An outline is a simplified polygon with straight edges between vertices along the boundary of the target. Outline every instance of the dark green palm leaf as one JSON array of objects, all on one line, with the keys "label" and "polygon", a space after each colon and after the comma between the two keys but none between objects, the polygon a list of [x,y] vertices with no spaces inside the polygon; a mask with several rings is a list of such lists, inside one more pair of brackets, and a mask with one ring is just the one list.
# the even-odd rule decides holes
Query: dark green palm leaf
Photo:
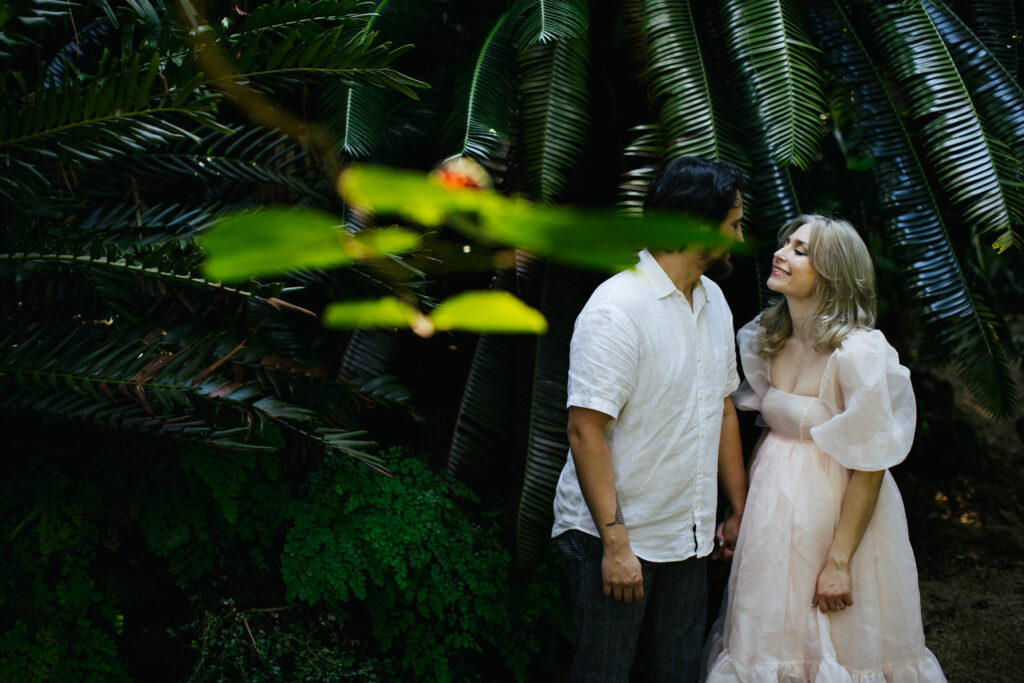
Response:
[{"label": "dark green palm leaf", "polygon": [[518,0],[511,13],[519,18],[513,34],[513,41],[521,51],[537,43],[544,43],[559,40],[586,39],[589,27],[589,14],[586,2],[582,0]]},{"label": "dark green palm leaf", "polygon": [[469,156],[482,160],[491,159],[508,143],[510,119],[517,85],[513,79],[515,55],[507,27],[508,15],[502,15],[493,26],[477,54],[466,84],[457,94],[457,105],[445,125],[445,146],[452,156]]},{"label": "dark green palm leaf", "polygon": [[961,10],[957,8],[966,23],[972,27],[973,31],[987,49],[998,61],[1012,79],[1017,80],[1019,76],[1018,53],[1022,43],[1021,29],[1018,23],[1020,16],[1013,0],[973,0]]},{"label": "dark green palm leaf", "polygon": [[548,332],[537,339],[525,468],[517,518],[517,562],[521,565],[528,564],[542,554],[542,550],[549,541],[553,515],[553,500],[558,478],[568,455],[568,440],[566,430],[568,412],[566,406],[569,345],[576,316],[591,293],[595,282],[578,271],[548,262],[544,268],[540,307],[550,325]]},{"label": "dark green palm leaf", "polygon": [[290,33],[283,41],[272,40],[265,34],[240,34],[231,49],[237,51],[237,58],[233,64],[234,72],[212,76],[208,82],[215,85],[221,81],[230,79],[254,89],[289,88],[304,84],[315,86],[324,78],[335,77],[349,85],[363,83],[394,90],[414,99],[418,97],[415,90],[427,87],[424,83],[403,74],[390,67],[390,63],[411,46],[393,48],[387,43],[375,44],[376,34],[364,32],[365,25],[344,23],[321,31],[307,40],[301,40],[299,32]]},{"label": "dark green palm leaf", "polygon": [[[984,121],[984,129],[993,147],[996,168],[1003,183],[1012,188],[1015,183],[1024,183],[1024,101],[1024,91],[1018,83],[963,22],[945,6],[927,0],[924,6],[950,51],[960,72],[969,86],[972,100]],[[1007,199],[1012,221],[1020,223],[1024,214],[1024,191],[1007,192]],[[1020,242],[1020,236],[1007,229],[996,241],[1001,242],[1016,241],[1018,248],[1024,247]],[[999,147],[1001,141],[1010,148],[1003,152]]]},{"label": "dark green palm leaf", "polygon": [[35,41],[27,34],[41,29],[59,19],[66,17],[71,9],[78,7],[80,3],[63,0],[22,0],[3,3],[3,23],[0,23],[0,59],[12,56],[10,50],[33,45]]},{"label": "dark green palm leaf", "polygon": [[722,6],[727,46],[733,63],[750,86],[749,90],[759,126],[763,129],[772,160],[779,165],[793,164],[807,170],[819,149],[823,131],[822,118],[826,111],[820,70],[816,63],[816,50],[806,39],[792,0],[727,0]]},{"label": "dark green palm leaf", "polygon": [[565,186],[566,174],[576,163],[586,138],[589,123],[588,108],[588,49],[586,38],[568,38],[541,42],[523,51],[519,57],[523,74],[520,88],[522,93],[521,116],[524,175],[529,194],[537,201],[553,201]]},{"label": "dark green palm leaf", "polygon": [[969,285],[911,141],[881,79],[838,4],[828,9],[809,1],[806,8],[809,23],[815,26],[816,36],[825,51],[825,64],[835,79],[842,84],[857,118],[856,125],[872,132],[860,138],[864,148],[849,150],[849,154],[877,160],[871,169],[879,208],[878,217],[903,266],[902,271],[910,297],[917,303],[920,316],[927,332],[921,353],[932,360],[955,359],[968,385],[976,389],[979,400],[996,414],[1003,414],[1013,406],[1014,390],[1001,342],[1002,324],[994,319]]},{"label": "dark green palm leaf", "polygon": [[625,215],[642,216],[644,203],[648,186],[663,161],[663,156],[666,146],[661,128],[657,125],[636,126],[631,132],[636,136],[634,140],[624,151],[624,155],[630,168],[625,173],[619,186],[620,192],[619,208]]},{"label": "dark green palm leaf", "polygon": [[325,118],[334,136],[336,154],[355,159],[370,159],[377,145],[385,123],[388,104],[386,93],[383,89],[362,84],[350,86],[340,82],[331,82],[323,89],[322,104]]},{"label": "dark green palm leaf", "polygon": [[1019,220],[1022,203],[1020,189],[1011,185],[1003,173],[1012,173],[1012,167],[1006,168],[1008,161],[994,146],[993,138],[986,131],[961,76],[933,22],[922,5],[902,4],[872,5],[869,15],[888,67],[899,81],[912,117],[919,126],[918,134],[927,157],[949,197],[962,212],[965,220],[976,232],[1000,235],[1009,229],[1011,220]]},{"label": "dark green palm leaf", "polygon": [[[0,81],[0,99],[4,103],[0,123],[0,149],[12,159],[25,163],[11,177],[17,185],[31,192],[37,188],[40,180],[54,187],[61,181],[50,163],[66,158],[78,163],[108,161],[186,137],[199,138],[184,126],[203,126],[227,132],[213,117],[217,104],[217,96],[201,92],[198,79],[169,89],[158,78],[162,61],[155,53],[147,66],[141,66],[138,54],[122,65],[107,57],[93,80],[67,79],[58,87],[29,93],[17,92],[6,78]],[[31,168],[34,164],[43,164],[44,174]]]},{"label": "dark green palm leaf", "polygon": [[688,4],[671,2],[666,0],[646,0],[642,4],[642,14],[646,32],[648,75],[652,95],[661,103],[660,127],[667,141],[666,159],[688,154],[718,161],[722,158],[712,100],[710,79],[704,64],[697,32]]}]

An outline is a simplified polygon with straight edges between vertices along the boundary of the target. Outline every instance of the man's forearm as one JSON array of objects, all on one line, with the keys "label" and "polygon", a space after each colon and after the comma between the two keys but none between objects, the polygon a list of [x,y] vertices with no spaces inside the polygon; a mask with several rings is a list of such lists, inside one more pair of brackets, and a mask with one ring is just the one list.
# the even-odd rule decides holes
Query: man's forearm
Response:
[{"label": "man's forearm", "polygon": [[599,534],[605,543],[628,543],[628,534],[624,517],[617,497],[610,455],[603,433],[599,436],[581,434],[569,439],[580,488]]}]

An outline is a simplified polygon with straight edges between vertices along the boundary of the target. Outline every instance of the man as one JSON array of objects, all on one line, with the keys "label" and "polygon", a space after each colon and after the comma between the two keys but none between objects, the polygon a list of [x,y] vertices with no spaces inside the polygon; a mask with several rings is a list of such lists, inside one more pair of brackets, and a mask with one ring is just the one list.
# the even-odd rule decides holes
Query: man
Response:
[{"label": "man", "polygon": [[[736,414],[729,394],[738,387],[732,315],[719,287],[702,274],[730,270],[727,251],[690,246],[678,251],[640,252],[637,268],[614,275],[596,289],[577,319],[571,344],[568,396],[570,453],[557,485],[553,532],[566,560],[574,609],[575,651],[571,674],[573,681],[627,681],[635,658],[655,681],[697,681],[707,599],[705,557],[714,551],[732,555],[745,502],[746,480]],[[742,195],[748,180],[733,166],[684,156],[668,162],[652,182],[645,201],[645,213],[677,211],[741,241]],[[717,477],[732,508],[716,532]]]}]

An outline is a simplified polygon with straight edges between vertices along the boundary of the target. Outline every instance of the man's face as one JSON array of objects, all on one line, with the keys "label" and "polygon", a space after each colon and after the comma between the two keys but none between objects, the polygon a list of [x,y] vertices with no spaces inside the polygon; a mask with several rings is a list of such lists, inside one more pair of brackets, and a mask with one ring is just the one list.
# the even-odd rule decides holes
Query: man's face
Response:
[{"label": "man's face", "polygon": [[[732,240],[742,242],[744,241],[741,226],[743,215],[743,201],[742,194],[737,192],[735,203],[719,227],[722,235]],[[731,274],[733,268],[731,263],[728,249],[715,249],[705,252],[706,258],[705,274],[714,279],[723,279]]]}]

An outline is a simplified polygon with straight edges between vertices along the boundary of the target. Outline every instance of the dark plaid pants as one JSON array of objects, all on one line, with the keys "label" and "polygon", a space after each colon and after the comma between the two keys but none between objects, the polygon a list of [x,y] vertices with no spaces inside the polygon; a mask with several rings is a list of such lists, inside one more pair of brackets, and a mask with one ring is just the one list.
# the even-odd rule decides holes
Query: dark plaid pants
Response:
[{"label": "dark plaid pants", "polygon": [[571,529],[555,538],[567,564],[570,592],[574,613],[574,657],[571,670],[572,682],[628,682],[635,661],[634,680],[685,682],[698,680],[701,651],[704,638],[707,595],[705,558],[692,558],[677,562],[655,563],[642,560],[644,599],[638,603],[626,604],[604,595],[601,569],[602,547],[600,538]]}]

